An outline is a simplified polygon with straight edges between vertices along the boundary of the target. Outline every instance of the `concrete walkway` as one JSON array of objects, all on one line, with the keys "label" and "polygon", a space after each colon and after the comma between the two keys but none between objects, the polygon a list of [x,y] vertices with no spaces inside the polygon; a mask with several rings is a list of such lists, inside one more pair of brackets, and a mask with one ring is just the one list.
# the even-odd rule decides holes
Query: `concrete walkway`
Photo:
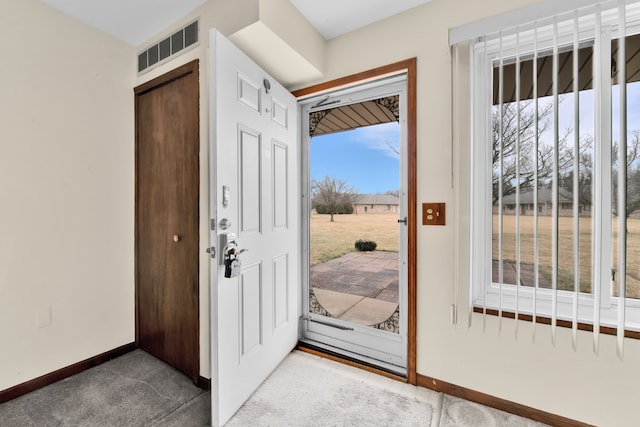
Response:
[{"label": "concrete walkway", "polygon": [[370,252],[353,252],[311,268],[311,286],[319,304],[333,317],[359,324],[369,326],[380,324],[390,318],[398,307],[399,265],[398,253],[391,252],[374,251]]},{"label": "concrete walkway", "polygon": [[[521,263],[520,274],[520,280],[519,285],[524,286],[531,287],[535,286],[535,270],[533,265]],[[515,263],[507,261],[503,261],[503,284],[517,284],[517,268]],[[494,260],[492,263],[492,279],[494,283],[499,283],[499,274],[500,270],[498,261]],[[538,278],[538,284],[539,288],[551,289],[552,285],[541,273]]]}]

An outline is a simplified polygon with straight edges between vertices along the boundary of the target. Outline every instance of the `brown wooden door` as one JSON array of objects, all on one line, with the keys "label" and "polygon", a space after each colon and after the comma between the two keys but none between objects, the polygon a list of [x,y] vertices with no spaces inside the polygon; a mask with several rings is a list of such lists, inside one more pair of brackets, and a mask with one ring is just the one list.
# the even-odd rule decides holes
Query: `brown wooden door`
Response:
[{"label": "brown wooden door", "polygon": [[199,265],[198,261],[199,239],[199,92],[198,61],[194,61],[135,89],[136,137],[135,251],[136,263],[136,340],[139,347],[178,369],[196,381],[199,375]]}]

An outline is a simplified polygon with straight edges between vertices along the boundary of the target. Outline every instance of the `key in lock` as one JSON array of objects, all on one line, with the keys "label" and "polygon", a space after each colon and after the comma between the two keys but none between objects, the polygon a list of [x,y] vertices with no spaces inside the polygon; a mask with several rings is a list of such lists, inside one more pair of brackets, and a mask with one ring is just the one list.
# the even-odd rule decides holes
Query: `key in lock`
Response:
[{"label": "key in lock", "polygon": [[239,258],[239,254],[247,250],[241,250],[237,252],[234,247],[228,251],[224,261],[225,269],[225,278],[232,278],[240,276],[241,267],[241,263]]},{"label": "key in lock", "polygon": [[230,267],[230,278],[238,277],[240,274],[241,269],[241,265],[240,260],[236,258],[236,259],[231,260]]},{"label": "key in lock", "polygon": [[226,257],[225,262],[225,278],[232,278],[236,277],[240,275],[241,265],[240,261],[237,255],[233,249],[232,249]]}]

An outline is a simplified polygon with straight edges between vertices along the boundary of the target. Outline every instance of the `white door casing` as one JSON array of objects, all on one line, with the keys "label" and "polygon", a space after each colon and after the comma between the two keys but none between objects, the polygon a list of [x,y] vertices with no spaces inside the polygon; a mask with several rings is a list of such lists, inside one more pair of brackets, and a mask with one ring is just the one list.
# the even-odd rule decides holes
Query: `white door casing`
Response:
[{"label": "white door casing", "polygon": [[[299,295],[299,196],[296,100],[291,94],[216,30],[211,30],[211,84],[210,205],[215,230],[211,230],[211,243],[218,253],[211,263],[212,425],[219,426],[225,423],[296,345],[298,339]],[[218,264],[224,248],[220,246],[220,236],[227,233],[235,233],[238,249],[247,251],[240,255],[241,271],[237,278],[224,278],[224,266]],[[232,224],[224,231],[219,225],[224,217]],[[228,202],[223,204],[223,185],[228,189]]]}]

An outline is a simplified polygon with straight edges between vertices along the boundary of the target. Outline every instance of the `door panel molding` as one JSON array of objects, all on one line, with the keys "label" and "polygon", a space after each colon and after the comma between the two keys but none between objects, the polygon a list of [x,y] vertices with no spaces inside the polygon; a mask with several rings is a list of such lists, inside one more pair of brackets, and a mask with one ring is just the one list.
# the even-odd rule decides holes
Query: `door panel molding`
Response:
[{"label": "door panel molding", "polygon": [[263,205],[261,197],[262,181],[262,135],[257,131],[243,125],[238,125],[239,136],[238,157],[238,165],[240,180],[239,186],[240,190],[239,206],[240,212],[239,216],[241,221],[239,232],[241,236],[262,233],[262,213]]},{"label": "door panel molding", "polygon": [[292,92],[296,98],[306,97],[367,81],[379,79],[386,76],[403,73],[407,73],[407,206],[408,210],[407,227],[407,260],[408,264],[407,269],[408,279],[407,288],[407,382],[417,385],[417,369],[416,358],[417,344],[416,340],[417,320],[417,179],[417,163],[416,159],[417,147],[417,99],[416,84],[417,58],[409,59],[333,80],[297,90]]},{"label": "door panel molding", "polygon": [[289,270],[289,254],[285,253],[272,258],[273,283],[273,303],[274,307],[273,324],[273,331],[284,325],[288,324],[290,319],[289,307],[287,303],[290,299],[290,285],[288,272]]},{"label": "door panel molding", "polygon": [[288,178],[287,173],[289,166],[288,145],[275,139],[272,139],[271,145],[272,163],[271,178],[273,183],[272,204],[273,211],[272,218],[272,225],[273,231],[288,231],[288,218],[290,194],[287,182]]},{"label": "door panel molding", "polygon": [[[243,267],[239,282],[239,289],[241,328],[240,334],[241,338],[241,350],[240,354],[241,358],[246,357],[255,348],[263,345],[263,337],[264,331],[263,316],[264,308],[262,304],[263,283],[262,279],[263,275],[262,263],[256,263],[247,267]],[[260,313],[256,317],[255,313]]]}]

